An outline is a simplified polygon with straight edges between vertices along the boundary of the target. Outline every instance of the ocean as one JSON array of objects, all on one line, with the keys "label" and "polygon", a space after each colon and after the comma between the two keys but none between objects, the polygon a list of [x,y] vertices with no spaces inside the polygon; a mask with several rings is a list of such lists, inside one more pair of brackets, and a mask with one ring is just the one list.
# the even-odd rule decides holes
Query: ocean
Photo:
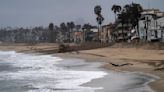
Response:
[{"label": "ocean", "polygon": [[[98,68],[102,65],[98,62],[86,62],[86,61],[82,59],[68,58],[62,58],[49,55],[43,55],[27,54],[17,53],[13,51],[0,51],[0,92],[93,92],[97,91],[102,92],[153,92],[149,86],[147,86],[147,82],[148,83],[155,80],[156,78],[152,76],[138,73],[120,73],[111,71],[107,71],[104,69]],[[103,78],[105,78],[105,79],[107,83],[105,86],[103,83]],[[98,79],[102,80],[102,81],[98,82],[96,82],[92,81],[97,79],[98,81]],[[87,87],[87,83],[91,82],[91,86],[89,83]]]}]

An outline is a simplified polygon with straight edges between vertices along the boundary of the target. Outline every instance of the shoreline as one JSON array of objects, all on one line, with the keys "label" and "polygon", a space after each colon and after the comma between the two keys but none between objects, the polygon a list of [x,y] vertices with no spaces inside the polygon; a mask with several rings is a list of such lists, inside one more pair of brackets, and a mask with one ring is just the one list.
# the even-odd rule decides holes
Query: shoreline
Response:
[{"label": "shoreline", "polygon": [[[101,88],[102,87],[104,89],[96,89],[95,92],[106,92],[110,91],[111,85],[113,89],[114,85],[113,87],[109,82],[109,79],[112,77],[109,75],[107,75],[102,78],[94,79],[90,82],[83,84],[83,86],[91,87],[95,88],[93,87],[100,87]],[[150,90],[147,92],[151,91],[149,92],[157,92],[151,88],[149,84],[156,81],[157,78],[158,80],[158,77],[154,75],[150,74],[144,74],[140,72],[141,73],[137,72],[118,72],[111,70],[112,72],[122,74],[126,74],[130,76],[134,74],[136,74],[137,78],[138,78],[140,77],[137,75],[141,75],[145,77],[151,77],[155,78],[151,80],[146,82],[143,84],[142,84],[145,89],[143,90]],[[111,72],[107,72],[108,74]],[[138,85],[134,85],[132,86],[136,86]]]},{"label": "shoreline", "polygon": [[[63,56],[64,57],[58,57],[64,60],[64,61],[68,59],[68,61],[68,62],[66,62],[65,62],[67,66],[69,62],[73,64],[74,67],[74,64],[83,61],[89,64],[94,67],[87,67],[86,65],[86,68],[79,67],[73,68],[71,69],[77,69],[77,71],[83,69],[81,70],[85,69],[87,71],[89,69],[97,69],[94,71],[98,71],[106,73],[106,75],[102,77],[93,79],[92,80],[87,82],[80,85],[79,86],[83,87],[87,87],[96,90],[93,92],[105,92],[110,91],[115,92],[117,88],[124,90],[125,90],[125,91],[118,91],[121,92],[126,92],[126,89],[127,88],[139,88],[140,90],[144,90],[150,92],[155,92],[147,85],[151,82],[155,81],[157,78],[156,76],[149,74],[140,73],[136,72],[130,72],[126,71],[118,72],[112,70],[108,70],[100,66],[106,64],[99,61],[95,61],[87,60],[82,58],[78,58],[68,57],[67,58]],[[134,85],[130,86],[126,86],[126,85],[131,84],[133,77],[139,79],[138,81],[134,80],[133,80],[132,84]],[[28,56],[28,54],[34,56],[32,55],[40,56],[40,54],[31,53],[27,53]],[[55,57],[57,57],[59,56],[49,54],[48,56]],[[123,85],[119,85],[118,83],[123,83]],[[74,63],[71,62],[69,60],[73,60]],[[114,84],[116,86],[113,86],[113,82]],[[116,81],[118,81],[119,79],[119,82]],[[134,91],[129,91],[132,92]],[[74,60],[75,58],[75,62]],[[76,60],[77,58],[77,62]],[[80,61],[78,61],[79,59]],[[138,83],[139,81],[139,85]],[[141,81],[141,85],[140,83]],[[112,85],[112,89],[111,87]],[[115,83],[116,82],[116,85]]]},{"label": "shoreline", "polygon": [[[146,87],[151,88],[149,89],[153,91],[150,92],[156,92],[155,89],[154,91],[150,85],[150,83],[152,83],[158,80],[159,79],[160,79],[159,77],[153,74],[141,72],[139,70],[138,72],[134,71],[121,71],[123,70],[117,71],[104,67],[105,66],[107,62],[101,59],[101,61],[96,59],[97,60],[85,57],[71,56],[73,54],[67,53],[62,53],[58,54],[52,54],[52,56],[56,56],[59,57],[66,59],[68,58],[69,60],[70,58],[81,59],[86,60],[86,62],[90,62],[92,63],[97,62],[102,64],[98,67],[96,68],[100,68],[99,69],[106,72],[108,74],[106,75],[105,76],[100,78],[94,79],[89,82],[82,84],[82,86],[87,87],[97,88],[97,87],[99,88],[94,91],[97,92],[105,92],[109,91],[109,84],[108,80],[109,80],[111,76],[108,75],[112,72],[114,73],[129,74],[129,76],[134,74],[143,76],[152,77],[153,79],[144,83],[143,85]],[[101,89],[102,88],[104,89]]]},{"label": "shoreline", "polygon": [[[116,72],[124,72],[135,73],[139,73],[137,74],[141,73],[146,75],[150,75],[156,77],[158,77],[157,80],[155,80],[148,82],[149,83],[145,85],[149,86],[154,92],[163,92],[164,87],[163,89],[162,87],[164,86],[158,84],[158,82],[162,81],[160,80],[164,81],[163,80],[162,78],[161,80],[161,76],[155,73],[153,73],[150,71],[138,69],[139,70],[135,69],[137,70],[134,69],[134,70],[128,67],[129,68],[116,67],[109,65],[107,61],[109,60],[100,56],[101,57],[93,56],[91,54],[91,57],[87,55],[86,56],[84,55],[77,55],[76,53],[76,55],[68,53],[61,53],[57,54],[54,54],[52,55],[57,56],[65,58],[73,58],[84,59],[88,62],[93,62],[97,61],[99,62],[103,62],[104,64],[104,65],[100,67],[103,68],[107,70],[110,70]],[[124,62],[123,60],[119,61],[121,60],[116,61],[118,60],[110,60],[111,62],[113,61],[120,62]],[[96,80],[100,80],[98,79],[95,79],[92,81]],[[159,85],[161,88],[158,88]],[[104,78],[99,78],[102,79]],[[95,91],[98,92],[100,91]]]},{"label": "shoreline", "polygon": [[[164,88],[163,83],[164,85],[164,71],[162,70],[155,71],[156,67],[152,64],[157,64],[164,60],[164,50],[147,50],[132,48],[100,48],[102,49],[97,49],[80,51],[78,52],[79,53],[75,52],[59,53],[51,54],[53,57],[53,55],[66,58],[77,58],[84,59],[88,61],[94,62],[95,61],[105,62],[106,63],[103,67],[103,68],[111,70],[118,72],[126,71],[133,72],[141,72],[150,74],[161,77],[160,78],[160,79],[153,82],[149,83],[150,87],[156,92],[163,92]],[[47,45],[45,46],[29,46],[6,46],[0,46],[0,50],[5,51],[11,51],[11,50],[22,53],[37,53],[36,50],[37,49],[38,51],[38,47],[40,49],[48,48],[51,49],[55,46],[51,45]],[[118,64],[122,64],[129,63],[134,65],[130,65],[119,67],[112,66],[110,63]],[[42,54],[48,54],[46,53],[39,53]],[[33,48],[35,49],[30,49]]]}]

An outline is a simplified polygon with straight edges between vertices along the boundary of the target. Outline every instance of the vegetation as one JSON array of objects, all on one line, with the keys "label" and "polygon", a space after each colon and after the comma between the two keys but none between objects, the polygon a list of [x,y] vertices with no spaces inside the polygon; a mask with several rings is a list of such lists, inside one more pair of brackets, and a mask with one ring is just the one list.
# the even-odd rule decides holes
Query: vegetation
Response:
[{"label": "vegetation", "polygon": [[48,42],[52,43],[59,42],[73,42],[69,39],[73,39],[72,35],[71,33],[75,31],[81,31],[80,28],[81,30],[81,25],[75,25],[75,24],[73,21],[71,22],[64,23],[64,22],[59,25],[61,26],[54,25],[53,23],[49,23],[48,27],[45,28],[41,26],[32,28],[13,28],[9,27],[5,28],[2,29],[1,27],[0,32],[0,42],[11,42],[9,43],[21,42],[25,43],[30,42]]},{"label": "vegetation", "polygon": [[83,29],[84,37],[86,38],[84,38],[86,42],[90,41],[88,42],[92,41],[93,37],[89,35],[92,35],[94,33],[90,30],[95,27],[93,26],[92,25],[88,23],[89,24],[84,24],[82,28]]},{"label": "vegetation", "polygon": [[137,27],[137,31],[139,35],[139,24],[138,23],[141,16],[141,13],[143,10],[142,6],[139,4],[134,3],[130,4],[128,6],[128,4],[124,6],[124,7],[121,13],[122,18],[121,18],[123,22],[123,24],[126,24],[130,22],[130,25],[131,23],[133,28]]},{"label": "vegetation", "polygon": [[118,14],[121,10],[122,9],[121,6],[117,5],[113,5],[111,9],[113,11],[115,15],[115,22],[116,20],[117,12]]},{"label": "vegetation", "polygon": [[[125,35],[128,35],[124,33],[124,30],[129,31],[127,30],[136,29],[136,32],[139,36],[139,20],[141,16],[141,12],[143,11],[142,6],[140,4],[132,3],[130,4],[128,4],[122,7],[118,5],[113,5],[111,9],[114,13],[115,14],[115,23],[116,25],[120,23],[121,23],[122,27],[121,26],[122,30],[122,36],[124,40],[124,41],[128,38],[126,37],[125,39]],[[116,18],[116,16],[117,16],[119,17]],[[127,26],[124,26],[125,25]]]},{"label": "vegetation", "polygon": [[100,29],[101,25],[104,20],[104,19],[101,13],[102,9],[100,5],[97,5],[96,7],[95,5],[94,12],[97,16],[96,20],[98,24],[98,39],[99,41],[100,33]]},{"label": "vegetation", "polygon": [[51,23],[50,22],[49,27],[50,33],[49,31],[50,35],[49,34],[50,37],[50,42],[53,43],[56,39],[56,34],[54,34],[54,25],[55,24]]},{"label": "vegetation", "polygon": [[[77,25],[72,21],[68,22],[64,22],[59,25],[60,26],[55,25],[52,23],[49,24],[47,28],[39,27],[31,28],[27,29],[21,28],[11,29],[13,28],[0,29],[4,31],[0,31],[0,41],[3,42],[23,42],[23,40],[28,42],[30,41],[49,42],[53,43],[57,42],[64,43],[69,43],[74,42],[73,39],[73,32],[75,31],[79,31],[83,32],[84,35],[83,36],[86,41],[92,41],[92,39],[89,35],[93,33],[89,30],[93,28],[98,28],[98,40],[100,40],[100,28],[104,20],[104,18],[102,15],[102,9],[100,5],[96,5],[94,8],[94,13],[96,16],[96,21],[98,25],[97,27],[90,25],[92,24]],[[139,21],[141,17],[141,13],[143,10],[142,6],[140,4],[134,3],[130,3],[132,4],[127,4],[122,7],[120,5],[116,5],[114,4],[111,8],[111,9],[115,15],[115,25],[112,25],[112,28],[114,28],[114,26],[120,23],[122,24],[122,35],[124,32],[123,25],[127,24],[128,25],[130,24],[131,26],[127,29],[129,30],[133,29],[137,29],[137,34],[139,34]],[[116,39],[118,35],[114,35]],[[146,33],[147,35],[147,32]],[[5,40],[6,39],[8,40]]]},{"label": "vegetation", "polygon": [[73,30],[75,27],[75,26],[74,22],[68,22],[67,25],[68,31],[69,29],[68,33],[69,35],[68,34],[69,42],[72,42],[70,41],[71,39],[71,32],[73,32]]}]

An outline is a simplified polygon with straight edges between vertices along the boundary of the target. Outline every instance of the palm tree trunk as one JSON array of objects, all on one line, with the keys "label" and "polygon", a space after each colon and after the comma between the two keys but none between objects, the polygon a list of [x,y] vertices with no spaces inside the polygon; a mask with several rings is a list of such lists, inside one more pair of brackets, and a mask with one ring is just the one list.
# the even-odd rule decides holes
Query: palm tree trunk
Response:
[{"label": "palm tree trunk", "polygon": [[98,42],[100,42],[100,25],[98,23]]},{"label": "palm tree trunk", "polygon": [[57,33],[55,29],[54,34],[54,41],[56,44],[56,37]]},{"label": "palm tree trunk", "polygon": [[161,29],[161,39],[162,43],[164,39],[164,29],[162,27]]},{"label": "palm tree trunk", "polygon": [[85,30],[83,28],[83,42],[85,42]]},{"label": "palm tree trunk", "polygon": [[71,40],[70,33],[71,35],[70,30],[69,28],[69,35],[68,33],[69,37],[68,36],[69,40],[69,44],[70,42],[70,38]]},{"label": "palm tree trunk", "polygon": [[116,20],[116,12],[115,14],[115,22]]}]

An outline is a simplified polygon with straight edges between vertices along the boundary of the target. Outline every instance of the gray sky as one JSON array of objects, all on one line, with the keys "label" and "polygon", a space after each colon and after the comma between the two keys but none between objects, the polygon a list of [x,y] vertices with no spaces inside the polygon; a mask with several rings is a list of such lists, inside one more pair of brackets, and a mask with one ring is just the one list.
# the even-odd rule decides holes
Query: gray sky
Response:
[{"label": "gray sky", "polygon": [[[94,10],[94,6],[99,5],[101,5],[102,9],[102,15],[103,15],[105,19],[104,24],[106,24],[114,21],[114,15],[112,11],[111,12],[111,8],[113,4],[117,4],[123,6],[123,5],[133,3],[131,2],[140,3],[144,8],[148,8],[148,0],[0,0],[0,27],[4,27],[8,26],[15,27],[25,27],[42,26],[46,26],[51,22],[52,22],[57,25],[58,25],[62,22],[74,21],[77,23],[90,23],[96,25],[95,17],[96,17],[93,10]],[[150,8],[158,8],[162,11],[164,11],[164,5],[163,7],[164,1],[164,0],[149,0],[150,2]]]}]

